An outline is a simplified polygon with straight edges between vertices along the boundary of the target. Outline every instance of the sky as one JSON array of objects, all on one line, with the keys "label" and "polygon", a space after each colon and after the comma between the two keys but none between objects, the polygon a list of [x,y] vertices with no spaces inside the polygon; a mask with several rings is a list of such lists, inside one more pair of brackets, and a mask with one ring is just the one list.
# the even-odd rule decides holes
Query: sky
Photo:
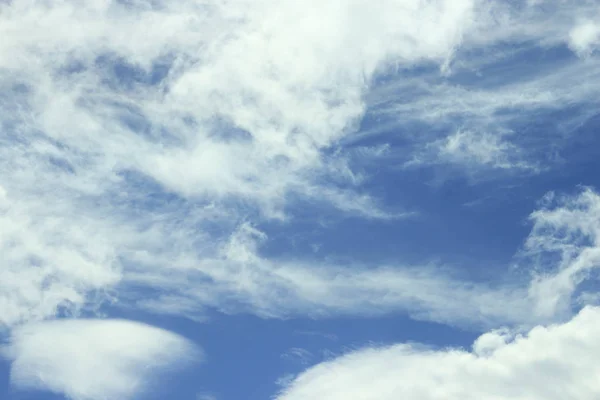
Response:
[{"label": "sky", "polygon": [[600,2],[594,0],[133,0],[0,0],[0,400],[478,400],[600,399],[600,285],[600,135]]}]

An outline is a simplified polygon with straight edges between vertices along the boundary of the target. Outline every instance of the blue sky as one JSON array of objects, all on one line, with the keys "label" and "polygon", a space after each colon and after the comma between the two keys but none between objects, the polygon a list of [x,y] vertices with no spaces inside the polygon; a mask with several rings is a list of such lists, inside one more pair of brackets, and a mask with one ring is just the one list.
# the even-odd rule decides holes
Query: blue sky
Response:
[{"label": "blue sky", "polygon": [[597,268],[600,263],[599,93],[600,3],[590,0],[418,0],[347,0],[70,1],[0,0],[0,398],[11,400],[107,400],[112,399],[267,400],[598,399],[600,317]]}]

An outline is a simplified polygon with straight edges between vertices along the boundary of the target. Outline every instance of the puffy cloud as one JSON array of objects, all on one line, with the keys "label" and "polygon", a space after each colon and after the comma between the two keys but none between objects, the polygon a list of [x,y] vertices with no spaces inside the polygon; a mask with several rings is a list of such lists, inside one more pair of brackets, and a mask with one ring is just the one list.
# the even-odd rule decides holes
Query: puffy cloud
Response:
[{"label": "puffy cloud", "polygon": [[473,352],[462,349],[433,349],[415,345],[402,344],[381,348],[366,348],[314,366],[298,376],[276,399],[281,400],[305,400],[317,398],[325,400],[365,400],[370,399],[389,400],[401,398],[406,400],[463,399],[489,399],[556,400],[568,398],[595,399],[600,395],[600,384],[597,379],[600,369],[597,360],[600,354],[600,345],[596,339],[600,331],[600,309],[590,307],[584,309],[570,321],[563,324],[535,327],[527,333],[509,336],[505,333],[492,332],[484,334],[475,342]]},{"label": "puffy cloud", "polygon": [[146,390],[153,384],[149,379],[168,372],[169,368],[199,360],[200,352],[196,347],[185,339],[168,331],[142,324],[123,320],[56,320],[23,326],[13,331],[9,343],[3,350],[3,354],[12,361],[10,381],[15,388],[25,390],[44,390],[62,394],[73,400],[130,399]]}]

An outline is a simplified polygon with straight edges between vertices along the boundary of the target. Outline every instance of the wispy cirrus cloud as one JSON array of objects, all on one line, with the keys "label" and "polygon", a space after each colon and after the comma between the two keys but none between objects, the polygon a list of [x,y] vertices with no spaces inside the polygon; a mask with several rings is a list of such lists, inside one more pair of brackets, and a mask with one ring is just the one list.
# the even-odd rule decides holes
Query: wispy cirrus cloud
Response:
[{"label": "wispy cirrus cloud", "polygon": [[372,77],[394,59],[410,65],[427,60],[442,63],[452,55],[472,17],[473,1],[429,3],[422,7],[407,1],[391,0],[374,7],[362,0],[343,6],[334,2],[217,2],[209,3],[115,2],[107,1],[46,3],[35,1],[2,4],[0,75],[2,127],[0,158],[2,196],[2,237],[3,259],[2,322],[6,327],[61,312],[76,313],[117,286],[125,273],[174,265],[202,265],[212,260],[243,220],[285,219],[295,200],[330,205],[347,214],[389,219],[404,213],[386,209],[363,190],[342,156],[333,165],[327,161],[325,151],[354,129],[365,109],[363,96]]},{"label": "wispy cirrus cloud", "polygon": [[572,295],[584,295],[577,289],[583,281],[598,279],[595,271],[600,265],[600,195],[588,188],[575,196],[558,195],[553,193],[548,194],[544,200],[540,209],[531,214],[530,219],[533,223],[532,232],[525,242],[522,254],[530,268],[533,267],[535,277],[530,288],[530,293],[537,301],[539,313],[554,314],[570,310],[576,300]]},{"label": "wispy cirrus cloud", "polygon": [[[268,237],[251,225],[242,225],[213,258],[202,263],[175,266],[177,274],[168,268],[148,270],[129,271],[124,278],[125,285],[155,287],[166,294],[176,314],[197,315],[198,311],[184,309],[188,304],[202,304],[230,313],[245,311],[268,317],[287,317],[297,315],[324,317],[336,315],[380,315],[393,312],[407,313],[415,318],[462,326],[493,327],[505,324],[526,326],[567,318],[581,306],[580,286],[585,282],[594,282],[598,246],[596,242],[600,224],[597,209],[600,204],[600,195],[590,189],[584,189],[575,195],[549,197],[531,214],[532,230],[521,249],[516,249],[515,263],[519,266],[515,275],[509,274],[509,265],[502,281],[474,281],[456,270],[437,265],[377,265],[325,263],[317,260],[270,259],[261,255],[260,246]],[[157,312],[166,311],[159,306]]]},{"label": "wispy cirrus cloud", "polygon": [[[417,70],[399,69],[381,77],[368,94],[368,115],[377,122],[366,126],[354,140],[359,142],[368,138],[376,138],[377,143],[402,143],[392,148],[385,157],[386,161],[402,165],[426,167],[447,164],[461,166],[465,174],[480,172],[482,176],[497,177],[498,173],[486,174],[492,166],[507,175],[540,173],[561,164],[560,154],[585,122],[597,114],[596,86],[598,66],[597,57],[591,57],[596,42],[596,28],[590,16],[598,13],[597,5],[588,1],[572,2],[568,8],[560,1],[538,2],[497,2],[477,3],[480,8],[472,30],[478,34],[466,35],[446,74],[442,76],[434,67]],[[466,133],[470,136],[468,142],[479,147],[467,146],[450,157],[445,149]],[[557,120],[541,129],[536,129],[537,123]],[[494,143],[494,155],[488,152]]]},{"label": "wispy cirrus cloud", "polygon": [[312,357],[313,359],[313,354],[309,351],[305,349],[301,348],[294,347],[289,349],[281,355],[281,358],[285,359],[298,364],[305,365],[309,363]]},{"label": "wispy cirrus cloud", "polygon": [[404,167],[417,167],[425,165],[446,164],[452,164],[467,168],[472,167],[475,171],[487,168],[491,169],[525,171],[536,172],[537,166],[528,162],[521,149],[506,139],[504,134],[496,133],[479,132],[467,130],[458,130],[453,134],[426,145],[422,152],[415,154],[413,159],[406,163]]}]

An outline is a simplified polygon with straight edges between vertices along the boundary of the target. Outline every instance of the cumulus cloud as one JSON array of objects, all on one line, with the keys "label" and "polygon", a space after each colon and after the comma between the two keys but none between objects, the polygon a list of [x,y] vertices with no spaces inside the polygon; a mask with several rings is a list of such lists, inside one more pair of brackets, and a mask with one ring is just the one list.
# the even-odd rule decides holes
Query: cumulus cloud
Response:
[{"label": "cumulus cloud", "polygon": [[15,388],[23,390],[44,390],[64,395],[73,400],[130,399],[152,386],[150,378],[167,373],[170,368],[199,360],[200,350],[185,339],[168,331],[142,324],[123,320],[59,320],[25,325],[13,331],[8,345],[3,348],[3,355],[11,361],[10,382]]},{"label": "cumulus cloud", "polygon": [[380,348],[366,348],[314,366],[298,376],[276,399],[280,400],[305,400],[317,398],[327,400],[405,399],[409,400],[458,399],[509,399],[546,400],[572,398],[593,400],[600,396],[600,384],[597,379],[600,369],[597,362],[600,351],[597,336],[600,332],[600,309],[590,307],[584,309],[570,321],[563,324],[535,327],[526,333],[509,335],[505,332],[488,332],[476,340],[471,351],[460,349],[434,349],[416,345],[401,344]]}]

